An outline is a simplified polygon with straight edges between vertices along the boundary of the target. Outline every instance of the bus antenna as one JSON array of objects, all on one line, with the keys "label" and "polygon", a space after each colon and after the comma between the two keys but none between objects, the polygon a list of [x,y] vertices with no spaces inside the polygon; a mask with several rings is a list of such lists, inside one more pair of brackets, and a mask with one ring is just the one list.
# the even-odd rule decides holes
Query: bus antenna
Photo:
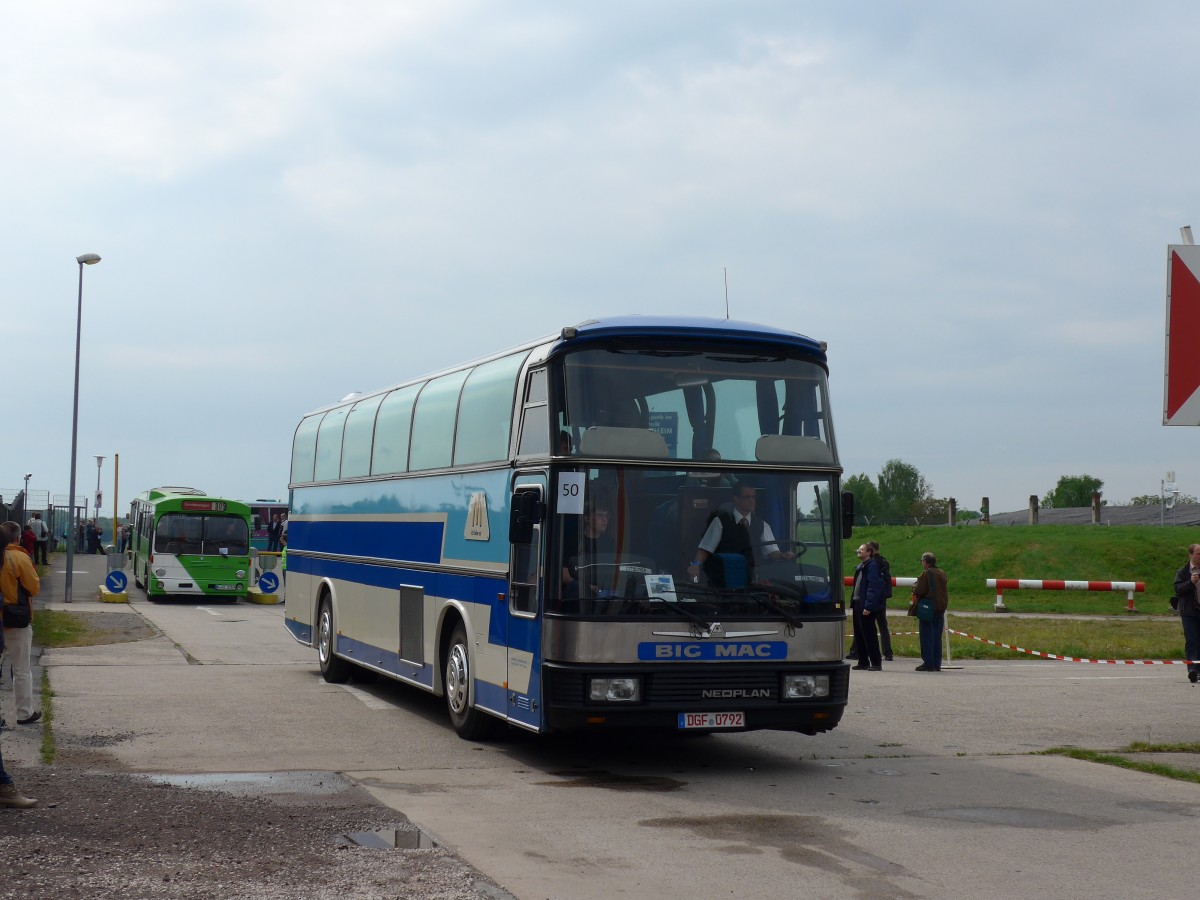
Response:
[{"label": "bus antenna", "polygon": [[729,320],[730,316],[729,305],[728,278],[727,267],[723,267],[724,276],[725,298],[725,302],[726,320]]}]

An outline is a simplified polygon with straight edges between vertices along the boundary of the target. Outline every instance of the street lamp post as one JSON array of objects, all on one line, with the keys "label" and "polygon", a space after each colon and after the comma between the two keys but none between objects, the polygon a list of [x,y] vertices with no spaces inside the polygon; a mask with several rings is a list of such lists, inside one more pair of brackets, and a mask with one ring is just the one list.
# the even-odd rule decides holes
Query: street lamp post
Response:
[{"label": "street lamp post", "polygon": [[65,602],[72,603],[72,597],[74,541],[76,527],[74,522],[75,504],[77,449],[80,359],[82,309],[83,266],[97,264],[101,259],[100,255],[89,253],[77,257],[79,272],[74,380],[73,411],[71,445],[68,508],[68,521],[71,533],[67,542],[67,551],[65,589]]},{"label": "street lamp post", "polygon": [[27,522],[29,519],[29,482],[32,477],[32,473],[29,473],[24,476],[23,513],[23,517]]}]

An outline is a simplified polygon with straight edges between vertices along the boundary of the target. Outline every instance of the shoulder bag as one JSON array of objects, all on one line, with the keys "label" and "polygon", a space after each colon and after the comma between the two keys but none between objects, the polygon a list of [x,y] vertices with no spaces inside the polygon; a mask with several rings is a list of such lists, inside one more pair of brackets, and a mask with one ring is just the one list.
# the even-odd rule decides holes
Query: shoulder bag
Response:
[{"label": "shoulder bag", "polygon": [[935,620],[937,614],[935,597],[936,585],[931,569],[926,569],[929,593],[925,596],[917,599],[915,606],[915,614],[919,621],[926,622],[931,622]]}]

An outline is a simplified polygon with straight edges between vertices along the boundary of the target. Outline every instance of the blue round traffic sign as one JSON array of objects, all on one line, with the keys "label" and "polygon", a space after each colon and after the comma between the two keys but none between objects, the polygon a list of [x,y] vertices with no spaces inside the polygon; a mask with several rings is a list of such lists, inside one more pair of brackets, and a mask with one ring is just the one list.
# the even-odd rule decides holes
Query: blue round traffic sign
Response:
[{"label": "blue round traffic sign", "polygon": [[123,593],[126,589],[128,581],[126,574],[123,571],[115,570],[108,573],[105,583],[108,590],[112,593]]},{"label": "blue round traffic sign", "polygon": [[279,577],[274,573],[269,571],[260,574],[258,584],[262,593],[270,594],[275,592],[279,586]]}]

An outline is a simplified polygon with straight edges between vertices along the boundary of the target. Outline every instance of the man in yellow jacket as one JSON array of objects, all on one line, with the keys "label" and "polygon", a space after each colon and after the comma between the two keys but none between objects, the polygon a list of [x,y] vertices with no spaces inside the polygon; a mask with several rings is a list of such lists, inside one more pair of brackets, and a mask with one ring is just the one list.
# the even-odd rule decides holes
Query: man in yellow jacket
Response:
[{"label": "man in yellow jacket", "polygon": [[[0,538],[3,542],[3,563],[0,567],[0,590],[5,608],[26,606],[29,610],[28,620],[24,627],[4,627],[2,632],[12,666],[14,689],[17,700],[19,724],[30,724],[42,718],[40,711],[35,713],[32,708],[32,680],[30,659],[32,643],[32,597],[37,595],[40,589],[40,580],[29,554],[20,544],[21,526],[11,521],[0,524]],[[37,801],[19,794],[0,757],[0,806],[16,808],[29,808],[35,806]]]}]

